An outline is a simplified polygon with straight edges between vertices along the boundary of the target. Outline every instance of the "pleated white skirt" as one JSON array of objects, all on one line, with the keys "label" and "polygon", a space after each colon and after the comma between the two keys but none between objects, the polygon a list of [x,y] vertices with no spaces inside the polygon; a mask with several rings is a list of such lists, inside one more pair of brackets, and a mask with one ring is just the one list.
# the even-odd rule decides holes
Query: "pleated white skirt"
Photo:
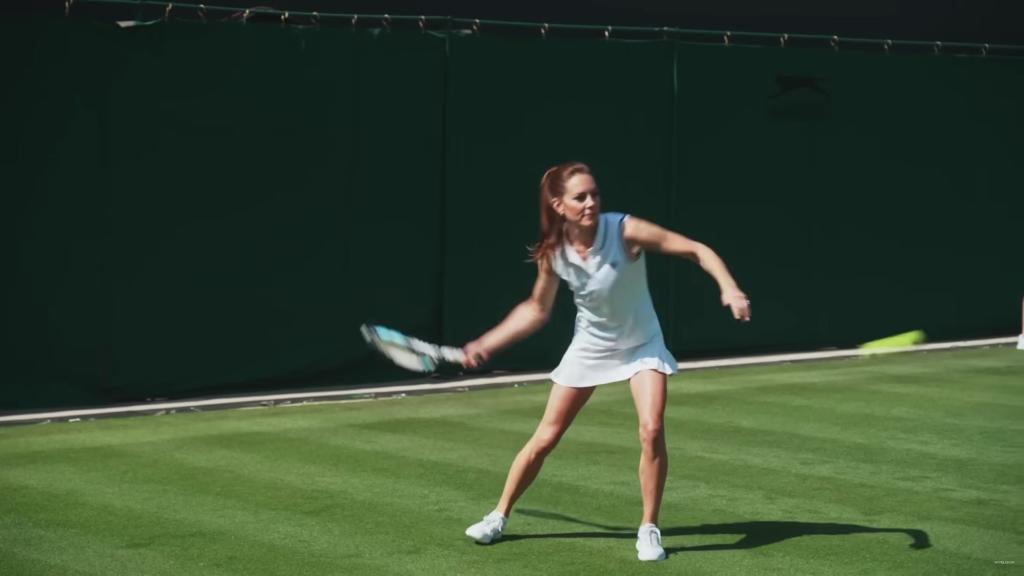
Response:
[{"label": "pleated white skirt", "polygon": [[677,372],[677,362],[665,346],[663,338],[660,334],[647,342],[633,348],[623,349],[596,349],[583,346],[574,341],[567,350],[560,363],[550,375],[551,380],[560,385],[582,388],[624,381],[643,370],[654,370],[670,376]]}]

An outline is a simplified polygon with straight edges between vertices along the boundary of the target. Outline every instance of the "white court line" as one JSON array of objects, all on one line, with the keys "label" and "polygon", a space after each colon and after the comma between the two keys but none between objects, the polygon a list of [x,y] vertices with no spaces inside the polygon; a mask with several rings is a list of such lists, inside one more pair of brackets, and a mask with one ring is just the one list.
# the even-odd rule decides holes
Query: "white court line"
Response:
[{"label": "white court line", "polygon": [[[396,396],[411,393],[456,390],[545,381],[549,380],[549,372],[534,372],[509,375],[472,378],[440,383],[423,383],[316,391],[227,397],[169,402],[158,402],[126,406],[28,413],[0,416],[0,423],[24,423],[54,420],[70,420],[100,416],[143,414],[210,407],[237,407],[297,401],[324,401]],[[1015,344],[1019,337],[1010,337],[927,344],[906,347],[868,350],[851,349],[740,357],[680,362],[678,366],[681,371],[700,369],[853,357],[872,355]]]}]

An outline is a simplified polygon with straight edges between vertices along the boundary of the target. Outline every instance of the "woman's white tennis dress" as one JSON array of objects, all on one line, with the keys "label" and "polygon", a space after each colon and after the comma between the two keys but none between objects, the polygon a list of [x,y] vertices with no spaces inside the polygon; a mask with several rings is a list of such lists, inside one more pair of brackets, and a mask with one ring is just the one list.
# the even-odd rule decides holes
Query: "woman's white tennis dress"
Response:
[{"label": "woman's white tennis dress", "polygon": [[651,369],[669,375],[677,372],[677,362],[665,346],[663,336],[648,289],[644,253],[634,261],[626,250],[623,239],[623,224],[628,215],[617,213],[603,213],[599,217],[595,240],[584,261],[566,242],[552,254],[552,266],[557,275],[566,281],[573,293],[577,311],[573,340],[551,376],[554,382],[569,387],[588,387],[626,380],[641,370]]}]

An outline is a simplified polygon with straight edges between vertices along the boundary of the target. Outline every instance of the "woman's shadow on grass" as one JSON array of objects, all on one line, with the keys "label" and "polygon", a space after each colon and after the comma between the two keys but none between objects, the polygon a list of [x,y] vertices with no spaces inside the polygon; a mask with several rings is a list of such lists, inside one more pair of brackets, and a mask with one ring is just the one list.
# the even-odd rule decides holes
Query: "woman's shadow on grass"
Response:
[{"label": "woman's shadow on grass", "polygon": [[[911,528],[878,528],[852,524],[790,521],[749,521],[731,523],[668,527],[661,530],[663,536],[711,535],[740,535],[739,539],[733,543],[670,547],[665,549],[666,553],[750,549],[768,545],[803,536],[827,536],[886,533],[904,534],[911,539],[910,548],[918,550],[931,548],[929,535],[923,530]],[[597,538],[636,539],[636,530],[632,528],[598,524],[561,514],[529,509],[519,509],[518,513],[527,516],[568,522],[597,529],[588,531],[529,534],[511,534],[503,536],[502,541],[509,542],[520,540],[558,538]]]}]

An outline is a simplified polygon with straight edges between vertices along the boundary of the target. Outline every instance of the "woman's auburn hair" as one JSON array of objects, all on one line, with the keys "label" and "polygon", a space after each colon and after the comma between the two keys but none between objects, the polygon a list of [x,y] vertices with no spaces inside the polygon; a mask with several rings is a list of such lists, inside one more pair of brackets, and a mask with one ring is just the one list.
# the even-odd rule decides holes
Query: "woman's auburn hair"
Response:
[{"label": "woman's auburn hair", "polygon": [[539,263],[550,262],[550,257],[563,241],[564,217],[557,212],[552,205],[552,201],[562,197],[565,192],[565,186],[569,179],[578,174],[591,174],[590,167],[581,162],[573,161],[555,165],[548,169],[541,178],[539,189],[540,230],[538,242],[529,247],[530,261]]}]

